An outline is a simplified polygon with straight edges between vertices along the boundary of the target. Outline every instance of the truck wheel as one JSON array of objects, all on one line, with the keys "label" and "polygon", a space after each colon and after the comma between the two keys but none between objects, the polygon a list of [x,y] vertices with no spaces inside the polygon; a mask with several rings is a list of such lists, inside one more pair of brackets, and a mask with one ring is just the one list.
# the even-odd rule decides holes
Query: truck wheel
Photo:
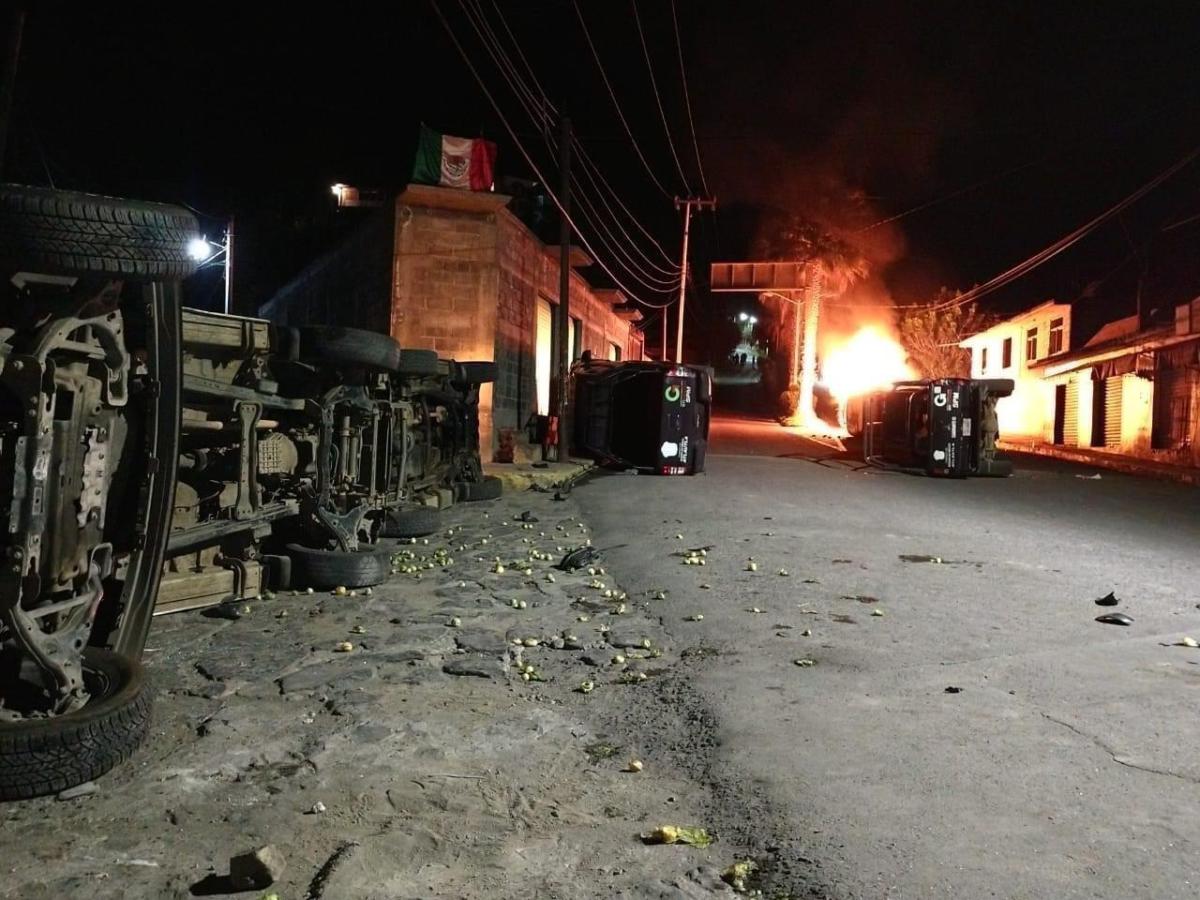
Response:
[{"label": "truck wheel", "polygon": [[292,583],[298,586],[332,589],[341,586],[352,588],[373,586],[386,581],[391,571],[391,557],[389,552],[375,548],[347,552],[311,548],[296,544],[288,544],[286,548],[293,561]]},{"label": "truck wheel", "polygon": [[401,375],[422,377],[439,375],[439,361],[436,351],[421,349],[413,349],[405,348],[400,351],[400,364],[397,370]]},{"label": "truck wheel", "polygon": [[311,362],[323,362],[396,372],[400,371],[401,351],[396,341],[387,335],[360,329],[329,326],[300,326],[299,331],[299,358]]},{"label": "truck wheel", "polygon": [[492,500],[500,498],[503,492],[503,481],[497,476],[484,476],[483,480],[476,482],[461,482],[459,492],[461,500],[468,502]]},{"label": "truck wheel", "polygon": [[125,278],[174,280],[189,277],[197,267],[188,254],[188,243],[198,236],[198,222],[189,211],[170,205],[4,183],[0,188],[0,265],[16,270],[69,275],[99,274]]},{"label": "truck wheel", "polygon": [[0,723],[0,800],[18,800],[56,793],[97,778],[127,759],[145,738],[150,724],[151,698],[145,687],[144,671],[137,661],[105,649],[89,648],[83,652],[84,677],[91,694],[89,702],[79,711],[53,717]]},{"label": "truck wheel", "polygon": [[390,511],[385,517],[381,531],[381,538],[398,538],[423,537],[432,534],[438,530],[440,522],[440,513],[436,508],[420,506],[421,507],[406,508]]}]

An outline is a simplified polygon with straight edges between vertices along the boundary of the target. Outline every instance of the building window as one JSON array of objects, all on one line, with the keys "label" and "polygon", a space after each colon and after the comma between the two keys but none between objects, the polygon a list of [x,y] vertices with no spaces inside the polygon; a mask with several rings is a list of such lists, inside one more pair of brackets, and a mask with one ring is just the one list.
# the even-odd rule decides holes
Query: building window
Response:
[{"label": "building window", "polygon": [[1037,328],[1029,328],[1026,334],[1026,348],[1025,353],[1027,362],[1034,362],[1037,358],[1037,339],[1038,337]]},{"label": "building window", "polygon": [[1002,369],[1009,369],[1012,365],[1012,359],[1013,339],[1010,337],[1003,340],[1002,349]]},{"label": "building window", "polygon": [[1050,324],[1049,339],[1049,355],[1053,355],[1062,352],[1064,348],[1064,321],[1062,317],[1051,320]]},{"label": "building window", "polygon": [[609,359],[613,361],[620,361],[622,357],[621,348],[617,343],[610,342],[609,349]]},{"label": "building window", "polygon": [[988,365],[988,349],[985,347],[981,348],[980,361],[980,374],[986,374]]}]

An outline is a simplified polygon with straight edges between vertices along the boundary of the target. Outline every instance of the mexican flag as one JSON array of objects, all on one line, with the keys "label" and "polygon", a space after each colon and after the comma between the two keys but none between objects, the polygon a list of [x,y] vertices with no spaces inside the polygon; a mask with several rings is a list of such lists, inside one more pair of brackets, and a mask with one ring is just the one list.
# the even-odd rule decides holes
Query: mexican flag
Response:
[{"label": "mexican flag", "polygon": [[412,182],[478,191],[492,190],[496,155],[496,143],[487,140],[456,137],[439,133],[422,124],[412,177]]}]

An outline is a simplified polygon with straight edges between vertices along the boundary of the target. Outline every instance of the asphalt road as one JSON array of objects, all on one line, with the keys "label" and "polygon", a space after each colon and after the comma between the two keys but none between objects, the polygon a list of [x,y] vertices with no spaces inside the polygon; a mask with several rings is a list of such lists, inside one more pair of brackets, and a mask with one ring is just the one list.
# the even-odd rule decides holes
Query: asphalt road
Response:
[{"label": "asphalt road", "polygon": [[[721,653],[693,667],[693,683],[717,723],[718,743],[708,769],[715,777],[771,798],[767,814],[784,823],[813,865],[813,876],[831,896],[906,898],[1191,898],[1200,886],[1200,650],[1172,645],[1188,634],[1200,640],[1200,493],[1194,488],[1112,474],[1044,460],[1024,460],[1011,480],[946,481],[860,469],[829,444],[806,441],[768,422],[718,420],[706,474],[693,478],[599,476],[575,491],[601,545],[630,592],[668,590],[656,607],[676,643],[717,648]],[[1094,599],[1113,591],[1134,623],[1128,627],[1099,624]],[[708,545],[706,566],[688,566],[672,553]],[[902,555],[938,557],[942,562],[904,562]]]}]

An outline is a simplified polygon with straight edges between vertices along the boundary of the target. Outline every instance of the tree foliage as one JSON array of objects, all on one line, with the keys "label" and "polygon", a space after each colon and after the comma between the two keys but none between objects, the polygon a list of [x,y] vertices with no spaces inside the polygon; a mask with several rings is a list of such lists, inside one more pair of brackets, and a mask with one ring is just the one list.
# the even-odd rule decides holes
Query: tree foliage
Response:
[{"label": "tree foliage", "polygon": [[989,327],[988,317],[978,309],[974,302],[950,305],[940,308],[941,304],[950,304],[960,293],[943,287],[929,305],[906,308],[901,311],[898,324],[901,341],[912,363],[924,378],[965,377],[970,375],[970,352],[958,346],[961,340]]},{"label": "tree foliage", "polygon": [[832,286],[841,287],[865,277],[868,273],[868,262],[862,252],[846,241],[836,236],[816,221],[800,213],[771,210],[764,214],[760,222],[758,237],[753,247],[755,258],[766,260],[812,261],[819,265],[826,279]]}]

